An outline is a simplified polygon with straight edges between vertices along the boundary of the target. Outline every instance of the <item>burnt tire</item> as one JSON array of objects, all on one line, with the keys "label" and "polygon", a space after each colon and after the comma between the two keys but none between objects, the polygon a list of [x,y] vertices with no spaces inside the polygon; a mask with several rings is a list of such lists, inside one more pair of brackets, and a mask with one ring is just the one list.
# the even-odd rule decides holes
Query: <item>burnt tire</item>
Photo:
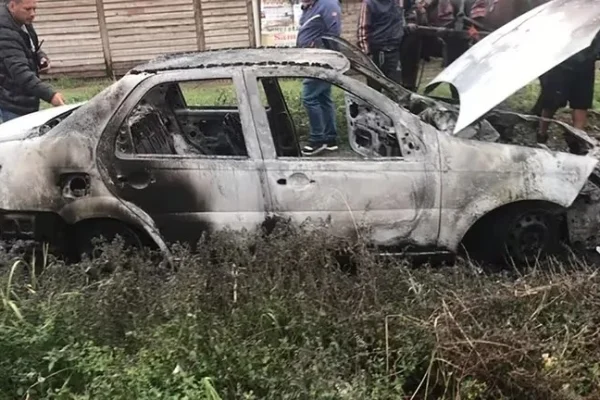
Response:
[{"label": "burnt tire", "polygon": [[109,243],[113,242],[118,236],[123,240],[124,244],[127,248],[131,248],[140,249],[144,247],[145,241],[141,233],[127,224],[116,220],[92,220],[79,223],[74,226],[72,243],[74,244],[73,249],[75,259],[80,260],[82,256],[86,256],[92,259],[100,257],[99,249],[96,248],[95,241],[98,239],[103,239]]},{"label": "burnt tire", "polygon": [[538,206],[534,207],[515,207],[497,215],[493,222],[492,247],[491,256],[496,260],[508,265],[521,265],[534,262],[540,259],[557,254],[561,244],[561,222],[560,213],[553,207]]}]

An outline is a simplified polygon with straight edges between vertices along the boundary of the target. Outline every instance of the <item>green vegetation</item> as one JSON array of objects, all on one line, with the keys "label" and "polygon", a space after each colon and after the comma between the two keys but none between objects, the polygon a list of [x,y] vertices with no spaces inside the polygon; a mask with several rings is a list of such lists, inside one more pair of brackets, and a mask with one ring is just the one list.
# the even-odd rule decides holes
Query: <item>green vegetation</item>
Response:
[{"label": "green vegetation", "polygon": [[[36,273],[6,254],[0,254],[0,362],[0,399],[359,399],[592,399],[600,395],[600,335],[597,324],[600,300],[600,278],[594,270],[574,260],[567,266],[553,261],[522,273],[484,273],[475,265],[462,261],[452,268],[412,268],[402,262],[376,260],[357,243],[347,243],[317,231],[307,233],[284,230],[273,233],[269,238],[247,236],[239,242],[228,232],[219,233],[195,255],[176,247],[177,271],[159,268],[146,253],[127,254],[117,243],[104,248],[103,258],[68,266],[50,258]],[[352,271],[340,269],[336,256],[340,249],[348,249],[354,262]]]}]

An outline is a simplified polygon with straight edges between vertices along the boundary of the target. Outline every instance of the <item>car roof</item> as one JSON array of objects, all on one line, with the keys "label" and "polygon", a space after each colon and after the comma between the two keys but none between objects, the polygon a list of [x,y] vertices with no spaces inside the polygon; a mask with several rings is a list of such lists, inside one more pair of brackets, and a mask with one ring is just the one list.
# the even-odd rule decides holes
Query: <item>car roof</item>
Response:
[{"label": "car roof", "polygon": [[341,53],[325,49],[277,47],[262,47],[260,48],[246,48],[211,50],[199,52],[176,53],[163,55],[135,67],[129,71],[130,74],[143,73],[156,73],[175,70],[225,67],[272,66],[312,66],[335,70],[342,73],[348,70],[350,66],[349,60]]}]

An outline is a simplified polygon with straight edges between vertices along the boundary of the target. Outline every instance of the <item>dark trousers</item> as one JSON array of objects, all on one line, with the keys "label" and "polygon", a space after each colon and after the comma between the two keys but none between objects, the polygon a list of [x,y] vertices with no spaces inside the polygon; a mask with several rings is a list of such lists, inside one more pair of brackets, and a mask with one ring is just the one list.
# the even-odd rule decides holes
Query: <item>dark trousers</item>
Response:
[{"label": "dark trousers", "polygon": [[7,122],[13,119],[15,119],[21,116],[22,115],[19,115],[7,110],[0,109],[0,124],[4,122]]},{"label": "dark trousers", "polygon": [[[391,48],[377,49],[373,50],[371,57],[373,61],[386,77],[400,85],[402,82],[402,75],[400,61],[400,47],[389,47]],[[368,85],[377,90],[382,90],[379,84],[369,79]]]}]

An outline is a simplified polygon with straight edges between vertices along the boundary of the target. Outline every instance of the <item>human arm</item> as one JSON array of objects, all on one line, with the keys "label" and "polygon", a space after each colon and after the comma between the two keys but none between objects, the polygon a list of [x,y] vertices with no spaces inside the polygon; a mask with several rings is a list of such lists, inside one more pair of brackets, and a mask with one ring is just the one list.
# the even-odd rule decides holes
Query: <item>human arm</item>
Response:
[{"label": "human arm", "polygon": [[28,58],[21,44],[23,40],[18,33],[10,31],[4,31],[2,36],[0,36],[0,49],[2,49],[2,61],[11,79],[18,85],[21,90],[27,94],[41,99],[54,105],[64,104],[64,100],[62,100],[62,96],[56,96],[57,92],[49,85],[41,80],[37,75],[35,71],[31,69]]}]

